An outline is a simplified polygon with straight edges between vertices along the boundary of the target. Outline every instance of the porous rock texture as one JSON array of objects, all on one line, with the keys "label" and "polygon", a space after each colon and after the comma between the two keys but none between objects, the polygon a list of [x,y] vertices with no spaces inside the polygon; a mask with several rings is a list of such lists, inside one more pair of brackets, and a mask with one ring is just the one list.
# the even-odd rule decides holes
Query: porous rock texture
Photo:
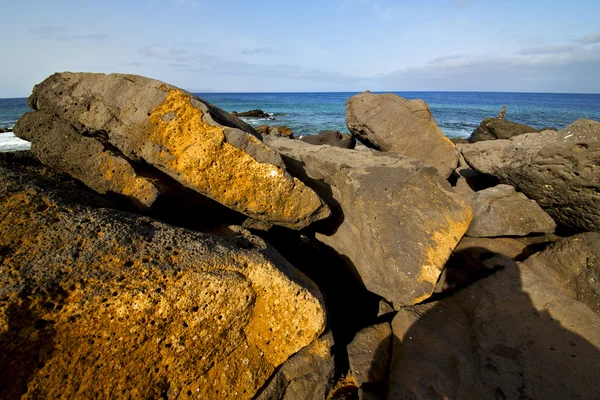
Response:
[{"label": "porous rock texture", "polygon": [[523,193],[517,193],[513,186],[501,184],[497,186],[473,193],[470,197],[473,208],[473,219],[466,234],[467,236],[476,237],[523,236],[533,233],[553,233],[556,227],[555,221],[533,200],[528,199]]},{"label": "porous rock texture", "polygon": [[536,129],[526,125],[517,123],[500,118],[485,118],[471,135],[470,142],[474,143],[480,141],[502,139],[509,139],[515,136],[521,135],[523,134],[537,132]]},{"label": "porous rock texture", "polygon": [[351,149],[355,147],[356,143],[356,139],[350,135],[346,134],[342,134],[341,132],[333,130],[325,130],[321,131],[315,135],[309,135],[303,136],[300,140],[307,143],[315,145],[327,145],[344,148]]},{"label": "porous rock texture", "polygon": [[332,209],[332,217],[316,227],[318,239],[339,253],[367,289],[389,300],[395,308],[420,302],[430,296],[447,259],[467,229],[472,217],[471,206],[467,200],[453,192],[449,184],[438,175],[435,169],[418,160],[398,154],[354,151],[328,146],[314,146],[297,141],[270,137],[265,139],[267,144],[281,153],[289,171],[317,191]]},{"label": "porous rock texture", "polygon": [[434,398],[463,399],[561,399],[570,398],[591,399],[600,397],[600,382],[597,378],[600,367],[600,317],[584,304],[565,295],[541,275],[535,274],[526,265],[503,261],[504,268],[443,300],[401,309],[391,324],[395,336],[388,399],[430,399]]},{"label": "porous rock texture", "polygon": [[462,152],[467,163],[478,172],[495,176],[503,183],[510,184],[538,203],[554,220],[558,226],[575,232],[600,231],[600,152],[600,122],[582,119],[559,131],[548,131],[517,136],[507,140],[497,140],[480,142],[463,147]]},{"label": "porous rock texture", "polygon": [[278,154],[264,146],[253,129],[238,118],[182,90],[155,80],[134,75],[74,73],[57,73],[35,86],[28,102],[35,112],[24,115],[15,126],[15,135],[32,142],[32,151],[43,163],[70,174],[100,193],[115,193],[125,196],[141,207],[151,207],[163,190],[168,190],[175,182],[255,219],[298,229],[329,215],[329,210],[314,192],[286,173]]},{"label": "porous rock texture", "polygon": [[314,340],[323,331],[326,319],[321,296],[314,284],[256,237],[246,240],[225,239],[170,226],[148,218],[108,208],[112,205],[71,179],[50,170],[25,153],[0,154],[0,256],[0,398],[17,398],[23,394],[30,398],[202,398],[251,398],[280,364]]},{"label": "porous rock texture", "polygon": [[525,262],[531,269],[553,281],[567,295],[582,302],[600,315],[600,233],[594,232],[588,232],[561,239],[553,243],[542,251],[528,258]]},{"label": "porous rock texture", "polygon": [[365,92],[349,98],[346,103],[346,121],[348,129],[359,140],[382,151],[398,153],[422,160],[436,168],[441,176],[445,178],[450,177],[458,162],[458,154],[453,143],[442,132],[437,125],[426,102],[422,100],[408,100],[393,94],[376,94]]}]

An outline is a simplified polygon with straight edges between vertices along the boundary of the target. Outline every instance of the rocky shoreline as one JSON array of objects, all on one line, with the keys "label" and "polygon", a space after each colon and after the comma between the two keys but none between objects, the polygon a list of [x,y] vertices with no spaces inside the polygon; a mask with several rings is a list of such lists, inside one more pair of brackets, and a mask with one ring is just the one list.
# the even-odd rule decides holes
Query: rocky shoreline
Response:
[{"label": "rocky shoreline", "polygon": [[0,272],[0,316],[0,398],[100,398],[363,399],[600,398],[600,137],[600,123],[582,119],[561,130],[535,130],[506,120],[506,112],[483,121],[468,143],[453,144],[442,134],[424,101],[365,92],[347,100],[347,124],[351,135],[326,130],[313,137],[298,139],[284,126],[253,127],[198,97],[165,83],[138,76],[117,74],[59,73],[36,85],[27,103],[34,111],[23,116],[14,127],[15,135],[32,143],[31,151],[0,154]]}]

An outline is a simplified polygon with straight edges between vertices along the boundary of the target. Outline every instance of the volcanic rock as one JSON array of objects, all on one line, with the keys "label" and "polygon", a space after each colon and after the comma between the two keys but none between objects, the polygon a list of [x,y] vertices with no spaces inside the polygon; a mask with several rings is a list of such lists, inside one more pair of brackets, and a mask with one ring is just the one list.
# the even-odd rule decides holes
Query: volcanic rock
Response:
[{"label": "volcanic rock", "polygon": [[508,140],[498,140],[481,142],[465,146],[462,151],[467,163],[478,172],[495,176],[503,183],[510,184],[538,203],[554,220],[561,227],[575,232],[600,231],[600,152],[600,123],[589,120],[578,120],[573,124],[559,131],[546,131],[539,133],[521,135]]},{"label": "volcanic rock", "polygon": [[324,130],[315,135],[311,135],[303,136],[300,140],[307,143],[315,145],[327,145],[349,149],[353,149],[356,144],[356,139],[350,135],[344,134],[338,131],[330,130]]},{"label": "volcanic rock", "polygon": [[241,120],[186,92],[158,81],[138,76],[116,74],[61,73],[53,75],[35,87],[28,101],[35,112],[24,115],[15,126],[15,135],[32,142],[32,151],[43,163],[70,174],[98,192],[121,194],[140,207],[151,207],[161,193],[178,186],[189,188],[232,209],[255,219],[298,229],[329,215],[327,208],[314,192],[287,174],[279,155],[267,147],[255,136],[256,132]]},{"label": "volcanic rock", "polygon": [[408,100],[393,94],[376,94],[365,92],[349,98],[346,104],[346,121],[348,129],[359,140],[382,151],[398,153],[422,160],[436,168],[442,177],[447,178],[457,166],[458,160],[458,155],[453,143],[444,135],[437,125],[426,102],[422,100]]},{"label": "volcanic rock", "polygon": [[326,320],[321,296],[315,285],[257,237],[245,242],[243,249],[233,241],[170,226],[145,217],[111,209],[111,204],[64,175],[58,175],[22,153],[0,154],[0,334],[0,398],[20,398],[23,393],[32,398],[159,398],[164,397],[251,398],[278,366],[315,339],[323,331]]},{"label": "volcanic rock", "polygon": [[470,138],[470,142],[474,143],[480,141],[503,139],[509,139],[516,136],[528,133],[537,132],[537,130],[529,126],[509,121],[502,118],[485,118],[473,132]]},{"label": "volcanic rock", "polygon": [[264,135],[271,135],[281,137],[286,137],[292,139],[294,138],[292,130],[289,127],[280,125],[281,126],[271,126],[264,124],[257,127],[256,126],[256,130],[259,134]]},{"label": "volcanic rock", "polygon": [[468,228],[472,215],[469,201],[452,192],[448,183],[439,176],[435,169],[416,159],[391,153],[353,151],[329,146],[315,146],[279,138],[266,137],[266,143],[281,153],[291,174],[298,177],[320,194],[332,209],[332,217],[316,228],[318,239],[338,252],[369,290],[389,300],[395,308],[420,302],[430,296],[445,263],[454,248]]},{"label": "volcanic rock", "polygon": [[238,117],[254,118],[261,119],[267,118],[271,118],[270,114],[266,113],[262,110],[258,109],[248,111],[244,112],[239,112],[233,111],[232,114]]}]

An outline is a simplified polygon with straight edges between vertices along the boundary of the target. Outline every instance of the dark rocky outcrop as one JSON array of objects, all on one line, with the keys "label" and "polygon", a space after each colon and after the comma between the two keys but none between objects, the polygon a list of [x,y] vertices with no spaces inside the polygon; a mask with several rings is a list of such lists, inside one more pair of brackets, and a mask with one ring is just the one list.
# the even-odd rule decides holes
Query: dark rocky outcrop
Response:
[{"label": "dark rocky outcrop", "polygon": [[500,112],[499,113],[496,118],[499,119],[503,119],[503,121],[506,117],[506,113],[507,109],[506,105],[503,105]]},{"label": "dark rocky outcrop", "polygon": [[467,144],[471,142],[468,140],[469,139],[456,137],[452,137],[448,139],[456,145],[457,144]]},{"label": "dark rocky outcrop", "polygon": [[470,140],[471,143],[482,141],[501,139],[509,139],[516,136],[528,133],[537,132],[537,130],[529,126],[509,121],[503,118],[485,118],[471,135]]},{"label": "dark rocky outcrop", "polygon": [[526,260],[525,264],[533,270],[551,280],[566,294],[572,298],[582,302],[600,315],[600,233],[589,232],[562,239],[555,242],[541,252],[534,255]]},{"label": "dark rocky outcrop", "polygon": [[233,110],[232,115],[239,117],[252,118],[260,119],[271,118],[271,115],[259,109],[255,109],[253,110],[242,112],[238,112],[234,111]]},{"label": "dark rocky outcrop", "polygon": [[292,130],[289,127],[280,125],[281,126],[271,126],[264,124],[255,128],[257,132],[262,135],[270,135],[280,137],[286,137],[292,139],[294,139]]},{"label": "dark rocky outcrop", "polygon": [[0,128],[0,133],[3,133],[12,132],[12,129],[6,128]]},{"label": "dark rocky outcrop", "polygon": [[600,230],[600,144],[600,123],[589,120],[579,120],[573,124],[557,132],[551,131],[517,136],[509,140],[484,141],[463,147],[462,152],[468,164],[478,172],[495,176],[503,183],[510,184],[538,203],[554,220],[561,228],[576,232]]},{"label": "dark rocky outcrop", "polygon": [[452,192],[449,184],[438,175],[435,169],[418,160],[391,153],[353,151],[329,146],[313,146],[297,141],[268,137],[265,142],[283,155],[289,171],[317,191],[331,207],[333,215],[319,227],[315,227],[318,231],[317,238],[337,251],[368,289],[392,302],[395,308],[420,302],[430,296],[443,266],[452,251],[468,227],[472,217],[470,205],[464,198]]},{"label": "dark rocky outcrop", "polygon": [[528,199],[523,193],[517,193],[511,185],[499,185],[494,187],[476,192],[470,195],[473,211],[473,219],[466,234],[467,236],[476,237],[521,236],[526,236],[532,233],[553,233],[556,227],[555,221],[533,200]]},{"label": "dark rocky outcrop", "polygon": [[458,156],[454,145],[442,132],[437,125],[426,102],[422,100],[408,100],[393,94],[376,94],[365,92],[349,98],[346,104],[346,121],[349,131],[362,142],[381,151],[398,153],[422,160],[436,168],[442,177],[447,178],[457,166]]},{"label": "dark rocky outcrop", "polygon": [[32,151],[43,163],[70,174],[101,194],[114,193],[126,197],[141,208],[150,208],[164,192],[172,192],[174,186],[187,188],[257,220],[299,229],[330,214],[327,208],[314,192],[287,174],[278,154],[264,146],[253,129],[241,120],[186,92],[158,81],[138,76],[115,74],[60,73],[53,75],[35,87],[28,101],[35,112],[24,115],[15,126],[15,135],[32,142]]},{"label": "dark rocky outcrop", "polygon": [[600,317],[585,305],[562,294],[557,288],[522,264],[508,260],[490,259],[488,263],[502,265],[502,269],[441,301],[401,309],[393,320],[392,326],[395,337],[388,399],[425,399],[438,398],[461,399],[507,399],[528,398],[533,399],[596,398],[600,397],[600,381],[596,378],[600,366]]},{"label": "dark rocky outcrop", "polygon": [[14,398],[23,392],[34,398],[69,397],[73,398],[120,397],[125,393],[135,394],[142,398],[183,397],[192,393],[202,398],[232,397],[251,398],[278,365],[314,340],[324,330],[325,314],[320,293],[315,285],[257,237],[237,242],[170,226],[148,218],[111,209],[111,204],[82,188],[72,180],[51,171],[21,153],[0,154],[0,273],[2,277],[0,312],[0,366],[0,398]]},{"label": "dark rocky outcrop", "polygon": [[300,140],[306,143],[317,145],[327,145],[349,149],[353,149],[356,144],[356,139],[350,135],[346,134],[342,134],[341,132],[332,130],[324,130],[315,135],[309,135],[301,137]]}]

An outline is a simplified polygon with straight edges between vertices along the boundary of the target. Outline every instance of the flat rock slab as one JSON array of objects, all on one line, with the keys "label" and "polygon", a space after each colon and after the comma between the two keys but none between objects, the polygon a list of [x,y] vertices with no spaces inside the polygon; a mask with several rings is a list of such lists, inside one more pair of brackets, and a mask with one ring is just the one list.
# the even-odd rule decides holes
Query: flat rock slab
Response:
[{"label": "flat rock slab", "polygon": [[365,92],[349,98],[346,103],[346,120],[347,126],[351,133],[359,139],[382,151],[398,153],[411,157],[419,159],[436,168],[442,177],[448,178],[457,166],[458,162],[458,155],[453,143],[442,132],[437,125],[426,102],[422,100],[408,100],[393,94],[376,94]]},{"label": "flat rock slab", "polygon": [[315,135],[309,135],[303,136],[300,140],[306,143],[317,145],[327,145],[349,149],[353,149],[356,144],[356,140],[353,136],[346,134],[342,134],[341,132],[332,130],[325,130],[321,131]]},{"label": "flat rock slab", "polygon": [[110,204],[69,178],[54,173],[29,156],[18,154],[0,155],[0,334],[0,398],[19,398],[23,393],[32,398],[124,398],[197,397],[206,399],[221,398],[251,398],[278,366],[315,339],[323,331],[326,319],[321,295],[312,282],[257,238],[241,247],[233,241],[170,226],[148,218],[107,208]]},{"label": "flat rock slab", "polygon": [[467,229],[472,217],[471,207],[468,201],[452,191],[449,184],[438,175],[435,169],[416,159],[392,153],[352,151],[328,146],[313,146],[297,141],[270,137],[265,139],[267,144],[281,153],[290,172],[315,189],[330,205],[334,216],[317,228],[317,239],[331,247],[343,257],[368,290],[389,300],[395,308],[420,302],[430,296],[446,261]]},{"label": "flat rock slab", "polygon": [[525,236],[534,233],[553,233],[556,227],[556,223],[552,219],[534,200],[530,200],[522,193],[517,193],[513,186],[501,184],[497,186],[476,192],[469,196],[473,207],[473,219],[466,234],[467,236],[476,237]]},{"label": "flat rock slab", "polygon": [[44,163],[73,176],[100,193],[115,193],[126,197],[141,208],[152,206],[162,191],[169,190],[176,183],[257,220],[298,229],[329,215],[329,210],[314,192],[287,174],[278,154],[264,146],[253,129],[238,118],[182,90],[158,81],[134,75],[74,73],[57,73],[35,86],[28,102],[35,112],[24,115],[15,126],[15,135],[32,142],[32,152]]},{"label": "flat rock slab", "polygon": [[430,399],[434,398],[463,399],[600,399],[600,382],[597,375],[600,370],[600,317],[584,304],[566,296],[552,284],[522,264],[512,262],[494,274],[438,302],[406,308],[399,311],[392,323],[395,341],[388,399]]},{"label": "flat rock slab", "polygon": [[559,226],[575,232],[600,231],[600,151],[600,123],[589,120],[578,120],[573,124],[559,131],[547,131],[517,136],[509,140],[497,140],[480,142],[463,147],[462,152],[467,163],[478,172],[495,176],[503,183],[512,185],[539,204],[554,220]]}]

